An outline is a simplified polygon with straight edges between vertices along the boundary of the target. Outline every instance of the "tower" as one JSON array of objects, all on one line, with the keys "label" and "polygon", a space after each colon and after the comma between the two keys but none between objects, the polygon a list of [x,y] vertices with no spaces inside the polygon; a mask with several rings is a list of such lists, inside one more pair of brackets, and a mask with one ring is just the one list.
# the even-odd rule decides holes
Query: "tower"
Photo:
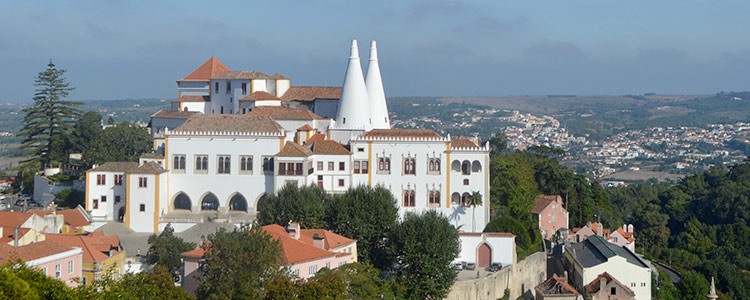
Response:
[{"label": "tower", "polygon": [[711,282],[709,294],[707,295],[707,299],[710,300],[714,300],[718,299],[718,295],[717,297],[714,281],[714,277],[712,275],[711,280]]},{"label": "tower", "polygon": [[358,48],[356,40],[352,40],[351,50],[338,108],[335,121],[335,129],[360,130],[364,131],[372,129],[372,122],[370,118],[370,105],[368,100],[368,96],[360,62]]},{"label": "tower", "polygon": [[376,41],[371,42],[368,70],[365,81],[367,91],[370,104],[370,109],[372,124],[373,129],[391,129],[388,113],[387,105],[379,67],[377,54]]}]

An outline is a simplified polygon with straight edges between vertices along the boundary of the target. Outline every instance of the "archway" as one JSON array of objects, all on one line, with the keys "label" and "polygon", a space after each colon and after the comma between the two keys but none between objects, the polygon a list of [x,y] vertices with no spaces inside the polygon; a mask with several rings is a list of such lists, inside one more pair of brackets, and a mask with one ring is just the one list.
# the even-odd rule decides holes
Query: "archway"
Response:
[{"label": "archway", "polygon": [[217,197],[212,193],[209,192],[209,193],[204,196],[201,202],[201,210],[214,210],[212,211],[218,210],[219,206],[219,202]]},{"label": "archway", "polygon": [[477,266],[480,268],[485,268],[490,266],[492,259],[492,253],[491,248],[487,243],[483,243],[478,247],[477,262]]},{"label": "archway", "polygon": [[456,160],[454,160],[451,164],[451,170],[455,172],[460,172],[461,166],[461,165],[460,161]]},{"label": "archway", "polygon": [[471,173],[471,163],[467,160],[465,161],[463,161],[461,165],[461,170],[463,175],[470,175]]},{"label": "archway", "polygon": [[451,196],[451,203],[456,205],[460,204],[461,197],[459,193],[458,192],[454,192]]},{"label": "archway", "polygon": [[125,215],[126,211],[124,206],[120,208],[118,212],[118,221],[120,222],[124,222]]},{"label": "archway", "polygon": [[263,204],[263,203],[267,198],[268,197],[267,194],[263,193],[265,194],[260,195],[256,201],[255,204],[255,209],[258,214],[262,208]]},{"label": "archway", "polygon": [[476,160],[472,162],[472,172],[477,173],[477,172],[481,172],[482,169],[481,164],[478,160]]},{"label": "archway", "polygon": [[173,208],[176,210],[191,210],[192,206],[192,202],[189,196],[188,197],[185,193],[179,192],[181,193],[178,193],[174,200],[173,204]]},{"label": "archway", "polygon": [[469,206],[469,203],[471,199],[471,194],[465,192],[465,193],[462,194],[461,199],[461,205],[464,206]]},{"label": "archway", "polygon": [[232,211],[240,211],[247,212],[247,202],[245,198],[242,194],[238,193],[235,193],[231,198],[229,202],[229,210]]}]

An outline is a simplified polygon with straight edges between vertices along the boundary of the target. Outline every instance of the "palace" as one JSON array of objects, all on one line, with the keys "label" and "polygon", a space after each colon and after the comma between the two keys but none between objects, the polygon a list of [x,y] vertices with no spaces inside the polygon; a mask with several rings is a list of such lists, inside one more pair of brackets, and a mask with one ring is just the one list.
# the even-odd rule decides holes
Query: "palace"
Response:
[{"label": "palace", "polygon": [[[366,77],[362,71],[357,44],[354,39],[342,87],[292,86],[289,78],[280,74],[269,75],[256,71],[232,71],[213,57],[177,83],[178,95],[171,110],[162,110],[152,116],[150,128],[154,141],[154,153],[143,154],[139,162],[108,162],[88,170],[86,178],[86,207],[95,222],[119,221],[137,232],[159,232],[170,222],[177,232],[204,221],[247,223],[254,221],[260,200],[286,185],[316,185],[329,193],[341,193],[356,185],[382,186],[390,190],[397,200],[400,213],[437,210],[464,232],[480,232],[489,221],[489,146],[471,138],[442,136],[431,130],[391,128],[378,61],[376,43],[372,41]],[[482,196],[484,204],[473,207],[468,203],[475,191]]]}]

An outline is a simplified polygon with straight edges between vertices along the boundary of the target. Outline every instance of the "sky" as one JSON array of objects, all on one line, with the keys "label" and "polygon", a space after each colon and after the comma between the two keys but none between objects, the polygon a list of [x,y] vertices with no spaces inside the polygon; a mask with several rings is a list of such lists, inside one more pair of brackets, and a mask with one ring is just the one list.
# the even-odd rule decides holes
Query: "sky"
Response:
[{"label": "sky", "polygon": [[370,40],[377,40],[381,71],[387,96],[493,96],[567,94],[586,95],[658,93],[663,94],[697,94],[750,90],[750,1],[738,0],[706,1],[691,0],[633,1],[526,0],[460,1],[438,0],[411,1],[395,0],[361,1],[152,1],[96,0],[22,1],[0,0],[0,90],[0,102],[29,102],[34,92],[33,80],[51,58],[59,68],[65,69],[68,82],[77,88],[69,95],[72,100],[142,98],[176,98],[176,82],[213,55],[233,70],[254,70],[287,75],[294,85],[340,86],[344,77],[351,39],[358,39],[365,72]]}]

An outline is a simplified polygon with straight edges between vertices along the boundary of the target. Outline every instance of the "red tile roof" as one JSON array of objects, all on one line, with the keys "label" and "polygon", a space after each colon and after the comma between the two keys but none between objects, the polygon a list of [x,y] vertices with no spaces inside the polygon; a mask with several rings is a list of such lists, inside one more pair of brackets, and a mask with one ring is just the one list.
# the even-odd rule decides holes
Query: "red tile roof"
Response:
[{"label": "red tile roof", "polygon": [[174,102],[205,102],[210,101],[210,97],[209,96],[197,95],[184,95],[177,98],[179,99],[174,100]]},{"label": "red tile roof", "polygon": [[588,284],[584,286],[584,290],[590,295],[596,294],[600,289],[600,280],[604,278],[607,285],[613,281],[623,289],[620,289],[624,291],[632,297],[636,295],[629,287],[625,285],[615,278],[606,272],[598,275],[598,276]]},{"label": "red tile roof", "polygon": [[454,148],[479,148],[479,146],[473,141],[463,136],[459,137],[451,140],[451,147]]},{"label": "red tile roof", "polygon": [[181,81],[208,81],[212,78],[226,72],[231,70],[223,64],[219,60],[212,56],[205,62],[200,66],[182,79]]},{"label": "red tile roof", "polygon": [[30,213],[16,212],[0,211],[0,227],[13,227],[18,226],[22,224],[28,220],[33,214]]},{"label": "red tile roof", "polygon": [[627,232],[621,228],[619,228],[615,231],[617,232],[625,238],[628,242],[632,242],[634,241],[633,232]]},{"label": "red tile roof", "polygon": [[[64,221],[67,225],[75,227],[79,227],[89,225],[90,222],[81,210],[76,208],[72,209],[68,209],[55,211],[55,213],[64,217]],[[29,210],[28,212],[36,214],[42,217],[46,215],[52,214],[52,210]]]},{"label": "red tile roof", "polygon": [[[3,226],[2,229],[2,234],[0,237],[0,244],[7,244],[13,241],[14,241],[15,227],[13,226]],[[20,239],[28,233],[31,229],[25,228],[19,228],[19,236],[18,238]]]},{"label": "red tile roof", "polygon": [[328,257],[335,257],[336,253],[313,246],[300,240],[297,240],[289,236],[284,227],[274,224],[272,225],[267,225],[262,227],[264,231],[278,240],[282,249],[282,259],[288,264],[294,264],[307,261],[322,259]]},{"label": "red tile roof", "polygon": [[275,120],[311,120],[324,119],[324,118],[306,109],[298,108],[292,108],[281,106],[261,106],[255,108],[251,111],[247,113],[247,115],[256,116],[267,116]]},{"label": "red tile roof", "polygon": [[300,101],[312,101],[316,99],[339,99],[341,94],[341,87],[310,86],[291,86],[280,99],[287,101],[295,100]]},{"label": "red tile roof", "polygon": [[553,276],[549,278],[545,281],[537,286],[535,289],[538,293],[541,292],[541,294],[546,296],[550,295],[573,295],[577,296],[581,294],[568,283],[566,277],[560,277],[553,273]]},{"label": "red tile roof", "polygon": [[192,116],[181,125],[175,128],[173,132],[211,132],[230,133],[234,132],[251,133],[280,133],[284,129],[272,119],[267,116],[232,114],[197,114]]},{"label": "red tile roof", "polygon": [[313,154],[320,155],[349,155],[352,153],[338,142],[330,140],[324,140],[320,141],[316,141],[312,143],[308,143]]},{"label": "red tile roof", "polygon": [[302,126],[298,128],[297,127],[297,131],[309,131],[315,129],[313,128],[308,124],[306,124]]},{"label": "red tile roof", "polygon": [[162,166],[155,162],[151,161],[145,163],[130,171],[127,173],[138,174],[152,174],[157,175],[166,172],[166,171]]},{"label": "red tile roof", "polygon": [[107,236],[100,232],[93,232],[86,235],[72,235],[50,234],[46,234],[46,240],[55,242],[66,246],[75,247],[79,247],[83,249],[83,262],[100,262],[107,259],[110,248],[115,255],[121,251],[120,242],[118,236]]},{"label": "red tile roof", "polygon": [[46,257],[56,254],[68,251],[73,249],[73,247],[61,244],[51,241],[46,240],[44,241],[38,242],[18,247],[18,248],[5,244],[6,243],[0,244],[0,264],[7,262],[10,258],[15,257],[23,261],[29,261]]},{"label": "red tile roof", "polygon": [[259,71],[227,71],[211,77],[211,79],[226,80],[231,80],[242,79],[246,80],[261,79],[269,79],[273,80],[284,79],[289,79],[283,75],[277,73],[272,75],[269,75]]},{"label": "red tile roof", "polygon": [[313,237],[316,233],[319,236],[324,238],[324,248],[328,250],[337,248],[351,244],[356,241],[324,229],[301,229],[300,236],[300,241],[313,245]]},{"label": "red tile roof", "polygon": [[139,167],[137,162],[106,162],[90,170],[90,172],[128,172],[134,170]]},{"label": "red tile roof", "polygon": [[275,100],[280,101],[281,99],[269,93],[262,91],[256,91],[245,97],[239,100],[240,101],[252,102],[253,101],[266,101]]},{"label": "red tile roof", "polygon": [[205,251],[202,247],[198,247],[198,248],[182,253],[182,256],[194,257],[198,257],[199,258],[204,256],[205,255]]},{"label": "red tile roof", "polygon": [[189,111],[169,110],[165,110],[163,109],[151,115],[151,118],[175,119],[187,119],[192,116],[198,114],[199,114],[199,112]]},{"label": "red tile roof", "polygon": [[532,209],[532,213],[535,214],[539,214],[548,206],[559,198],[561,199],[562,198],[558,195],[540,195],[535,198],[535,203],[533,208]]},{"label": "red tile roof", "polygon": [[429,138],[441,138],[441,136],[431,130],[425,129],[410,129],[395,128],[391,129],[374,129],[365,133],[361,136],[368,137],[406,137]]},{"label": "red tile roof", "polygon": [[307,157],[313,154],[311,150],[306,147],[300,145],[293,142],[287,142],[280,152],[275,155],[281,157]]},{"label": "red tile roof", "polygon": [[313,135],[308,139],[306,141],[307,144],[314,143],[314,142],[326,140],[326,135],[321,133],[318,133]]}]

